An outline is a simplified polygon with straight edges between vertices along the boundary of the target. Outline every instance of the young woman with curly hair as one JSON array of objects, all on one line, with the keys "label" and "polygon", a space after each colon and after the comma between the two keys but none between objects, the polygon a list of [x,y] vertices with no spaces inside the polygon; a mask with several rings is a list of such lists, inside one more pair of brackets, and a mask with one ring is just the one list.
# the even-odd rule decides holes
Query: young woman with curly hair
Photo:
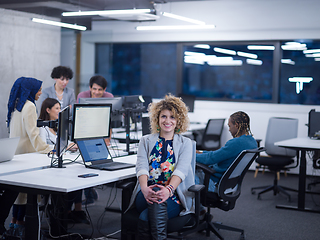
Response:
[{"label": "young woman with curly hair", "polygon": [[151,129],[152,134],[143,136],[139,144],[136,167],[136,174],[138,181],[131,198],[131,202],[129,208],[135,205],[140,215],[138,225],[139,235],[139,239],[157,239],[166,239],[167,219],[178,216],[183,209],[186,212],[190,212],[192,205],[192,200],[187,190],[190,186],[194,184],[194,170],[191,165],[192,155],[192,141],[188,138],[182,136],[181,133],[187,131],[189,122],[188,115],[188,110],[183,101],[179,98],[169,94],[162,100],[156,103],[151,103],[149,107],[149,113]]}]

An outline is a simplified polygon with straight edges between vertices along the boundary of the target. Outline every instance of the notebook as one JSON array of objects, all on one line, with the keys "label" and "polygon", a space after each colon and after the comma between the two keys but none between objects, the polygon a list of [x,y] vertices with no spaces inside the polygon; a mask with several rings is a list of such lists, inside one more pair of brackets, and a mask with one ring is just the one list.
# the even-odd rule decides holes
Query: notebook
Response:
[{"label": "notebook", "polygon": [[136,166],[133,164],[124,163],[120,162],[114,162],[107,146],[104,140],[105,139],[91,139],[89,140],[78,140],[77,143],[79,149],[85,165],[87,168],[91,168],[103,170],[117,170],[134,167]]},{"label": "notebook", "polygon": [[14,138],[6,138],[0,139],[0,153],[1,151],[0,158],[0,163],[3,162],[12,160],[13,156],[14,157],[20,138],[21,137],[16,137]]}]

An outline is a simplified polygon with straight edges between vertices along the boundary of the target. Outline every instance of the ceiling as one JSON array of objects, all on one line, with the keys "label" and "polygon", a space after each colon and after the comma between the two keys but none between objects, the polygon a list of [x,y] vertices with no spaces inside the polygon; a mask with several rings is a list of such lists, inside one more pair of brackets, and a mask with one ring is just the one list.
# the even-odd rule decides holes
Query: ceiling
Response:
[{"label": "ceiling", "polygon": [[204,1],[202,0],[130,0],[57,0],[53,1],[37,0],[0,0],[0,8],[8,9],[25,12],[38,14],[40,15],[58,18],[63,22],[81,25],[86,26],[88,30],[90,30],[92,21],[106,21],[115,20],[138,21],[153,21],[156,19],[150,15],[140,16],[141,17],[123,18],[120,17],[116,18],[111,18],[99,16],[83,17],[62,17],[62,12],[74,11],[107,10],[132,9],[134,8],[141,9],[155,9],[155,4],[164,4],[173,2],[194,1]]}]

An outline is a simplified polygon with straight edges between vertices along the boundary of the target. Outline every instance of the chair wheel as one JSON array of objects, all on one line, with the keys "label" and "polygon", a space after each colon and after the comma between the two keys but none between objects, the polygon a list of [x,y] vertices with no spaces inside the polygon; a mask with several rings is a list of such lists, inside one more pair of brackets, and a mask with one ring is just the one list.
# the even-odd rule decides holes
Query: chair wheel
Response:
[{"label": "chair wheel", "polygon": [[241,240],[245,240],[245,236],[244,233],[241,233],[239,240],[240,239]]}]

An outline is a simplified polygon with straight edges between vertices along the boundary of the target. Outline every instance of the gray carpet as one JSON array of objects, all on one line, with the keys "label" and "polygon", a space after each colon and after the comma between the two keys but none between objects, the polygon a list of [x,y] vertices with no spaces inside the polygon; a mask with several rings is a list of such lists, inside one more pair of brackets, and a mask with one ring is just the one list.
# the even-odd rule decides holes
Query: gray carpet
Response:
[{"label": "gray carpet", "polygon": [[[253,172],[249,171],[243,181],[242,192],[234,209],[228,212],[225,212],[218,209],[213,209],[214,220],[225,224],[244,229],[247,240],[273,240],[294,239],[309,240],[320,239],[320,214],[279,209],[274,207],[278,204],[289,204],[293,206],[297,206],[297,193],[291,192],[292,201],[288,203],[287,198],[281,194],[274,196],[271,191],[262,195],[261,200],[257,200],[257,195],[251,195],[251,187],[271,184],[273,181],[273,174],[267,172],[266,174],[259,173],[257,178],[253,177]],[[99,194],[99,199],[94,205],[87,208],[93,224],[93,229],[90,225],[80,224],[70,226],[69,231],[72,232],[84,234],[92,237],[89,239],[120,239],[120,213],[105,211],[105,208],[110,206],[119,209],[121,201],[121,190],[114,188],[110,186],[95,187]],[[316,195],[306,194],[306,207],[314,209],[320,210],[320,195]],[[285,178],[282,174],[279,184],[297,189],[298,183],[298,179],[297,175],[289,175]],[[207,239],[204,233],[194,233],[186,238],[191,240],[208,239],[219,239],[212,234]],[[239,234],[223,230],[220,230],[221,234],[228,240],[239,239]],[[43,228],[47,228],[45,217],[43,215],[42,222]],[[311,189],[320,192],[320,185]],[[308,177],[307,184],[315,179]]]}]

